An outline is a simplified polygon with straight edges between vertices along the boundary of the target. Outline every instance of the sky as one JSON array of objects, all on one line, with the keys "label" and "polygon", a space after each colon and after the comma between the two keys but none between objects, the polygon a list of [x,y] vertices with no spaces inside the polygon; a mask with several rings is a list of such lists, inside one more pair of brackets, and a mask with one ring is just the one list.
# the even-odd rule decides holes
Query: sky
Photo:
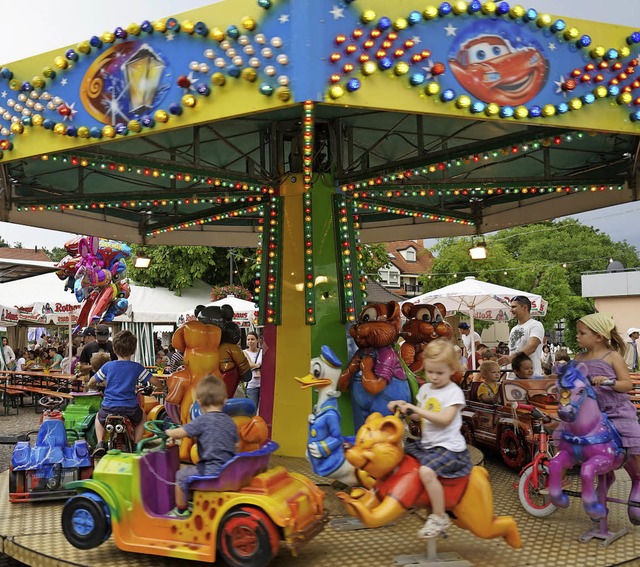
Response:
[{"label": "sky", "polygon": [[[90,2],[77,2],[66,5],[64,22],[60,18],[60,5],[49,0],[30,0],[29,12],[39,16],[28,19],[28,25],[24,25],[25,19],[23,3],[0,0],[0,12],[5,23],[0,39],[0,65],[75,43],[119,26],[125,27],[131,22],[140,22],[146,19],[151,20],[215,3],[215,0],[112,0],[106,3]],[[609,23],[640,27],[640,12],[637,8],[637,0],[616,0],[607,4],[601,0],[531,0],[525,4],[539,11],[559,15]],[[574,216],[580,221],[608,234],[615,241],[626,241],[640,249],[640,232],[637,228],[637,219],[640,212],[640,201],[597,210]],[[23,247],[60,247],[75,235],[66,233],[0,222],[0,236],[10,244],[21,243]],[[429,247],[434,240],[426,240],[425,245]],[[615,5],[617,10],[608,10],[609,5]],[[341,5],[341,0],[336,0],[336,4]]]}]

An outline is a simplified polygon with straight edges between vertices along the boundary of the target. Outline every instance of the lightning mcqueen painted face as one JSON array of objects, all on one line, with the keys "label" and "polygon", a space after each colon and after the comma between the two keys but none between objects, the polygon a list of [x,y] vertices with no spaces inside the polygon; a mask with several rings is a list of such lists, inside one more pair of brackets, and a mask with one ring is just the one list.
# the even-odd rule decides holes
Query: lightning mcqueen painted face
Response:
[{"label": "lightning mcqueen painted face", "polygon": [[455,58],[449,61],[453,74],[462,86],[472,95],[485,102],[492,102],[502,105],[516,105],[523,104],[532,99],[544,86],[548,73],[548,64],[540,51],[533,46],[515,48],[504,38],[493,35],[482,35],[463,43]]}]

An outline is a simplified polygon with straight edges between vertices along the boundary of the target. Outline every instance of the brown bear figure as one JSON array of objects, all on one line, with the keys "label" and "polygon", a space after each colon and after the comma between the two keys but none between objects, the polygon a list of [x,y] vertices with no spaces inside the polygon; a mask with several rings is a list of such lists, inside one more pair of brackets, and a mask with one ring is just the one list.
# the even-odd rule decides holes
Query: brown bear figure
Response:
[{"label": "brown bear figure", "polygon": [[[412,372],[416,373],[423,367],[422,352],[428,343],[439,338],[450,340],[453,335],[452,327],[444,319],[447,310],[442,303],[428,304],[421,304],[403,303],[402,308],[402,313],[407,319],[400,334],[405,340],[400,349],[400,355],[403,361]],[[423,377],[417,376],[420,386],[424,383]]]},{"label": "brown bear figure", "polygon": [[355,429],[359,429],[370,413],[378,412],[386,416],[390,414],[386,404],[391,400],[400,400],[411,401],[411,392],[406,375],[394,346],[401,329],[399,304],[395,300],[385,304],[366,304],[356,322],[349,330],[350,335],[358,348],[338,382],[338,388],[343,391],[351,388],[352,403]]}]

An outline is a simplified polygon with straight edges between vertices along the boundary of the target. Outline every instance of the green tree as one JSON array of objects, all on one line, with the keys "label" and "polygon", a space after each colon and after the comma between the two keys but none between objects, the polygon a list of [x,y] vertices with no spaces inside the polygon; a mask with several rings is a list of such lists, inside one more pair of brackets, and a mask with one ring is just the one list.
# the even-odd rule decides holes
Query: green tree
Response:
[{"label": "green tree", "polygon": [[9,247],[9,243],[6,241],[0,235],[0,247]]},{"label": "green tree", "polygon": [[[197,246],[141,246],[133,244],[132,249],[132,257],[127,263],[127,274],[136,283],[153,287],[158,286],[170,289],[180,296],[182,290],[192,285],[194,281],[200,279],[212,285],[227,285],[230,281],[230,267],[233,266],[233,279],[234,283],[239,283],[253,290],[255,263],[255,249],[234,249]],[[143,252],[152,259],[148,269],[136,269],[134,265],[136,253]]]},{"label": "green tree", "polygon": [[549,302],[547,314],[541,321],[547,331],[552,331],[557,321],[565,320],[565,341],[573,350],[578,349],[575,340],[575,321],[581,316],[594,310],[593,302],[581,296],[581,274],[588,271],[605,271],[610,259],[621,261],[626,268],[640,266],[640,260],[637,249],[625,242],[613,242],[609,236],[571,219],[560,221],[551,221],[504,230],[486,237],[488,256],[486,260],[476,261],[470,259],[468,251],[472,243],[470,238],[450,238],[440,240],[433,249],[436,259],[430,274],[421,277],[426,292],[460,281],[464,276],[473,275],[479,279],[525,291],[539,294]]},{"label": "green tree", "polygon": [[68,255],[67,251],[61,247],[54,247],[50,250],[45,247],[41,247],[42,251],[54,262],[58,262]]},{"label": "green tree", "polygon": [[379,279],[378,274],[379,269],[389,264],[389,257],[387,253],[385,244],[381,243],[377,243],[373,244],[364,244],[361,249],[363,271],[370,280],[376,281]]}]

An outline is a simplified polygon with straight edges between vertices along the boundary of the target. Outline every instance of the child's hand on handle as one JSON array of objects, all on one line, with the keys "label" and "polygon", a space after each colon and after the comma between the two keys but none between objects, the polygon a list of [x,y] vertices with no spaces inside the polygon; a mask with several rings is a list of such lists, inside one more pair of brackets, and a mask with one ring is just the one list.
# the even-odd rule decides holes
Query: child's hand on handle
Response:
[{"label": "child's hand on handle", "polygon": [[390,412],[394,413],[398,411],[402,412],[402,408],[407,402],[403,400],[395,400],[388,402],[388,403],[387,407]]},{"label": "child's hand on handle", "polygon": [[415,410],[415,406],[412,404],[403,400],[396,400],[388,403],[388,410],[394,413],[398,412],[403,415],[407,416],[411,416]]}]

